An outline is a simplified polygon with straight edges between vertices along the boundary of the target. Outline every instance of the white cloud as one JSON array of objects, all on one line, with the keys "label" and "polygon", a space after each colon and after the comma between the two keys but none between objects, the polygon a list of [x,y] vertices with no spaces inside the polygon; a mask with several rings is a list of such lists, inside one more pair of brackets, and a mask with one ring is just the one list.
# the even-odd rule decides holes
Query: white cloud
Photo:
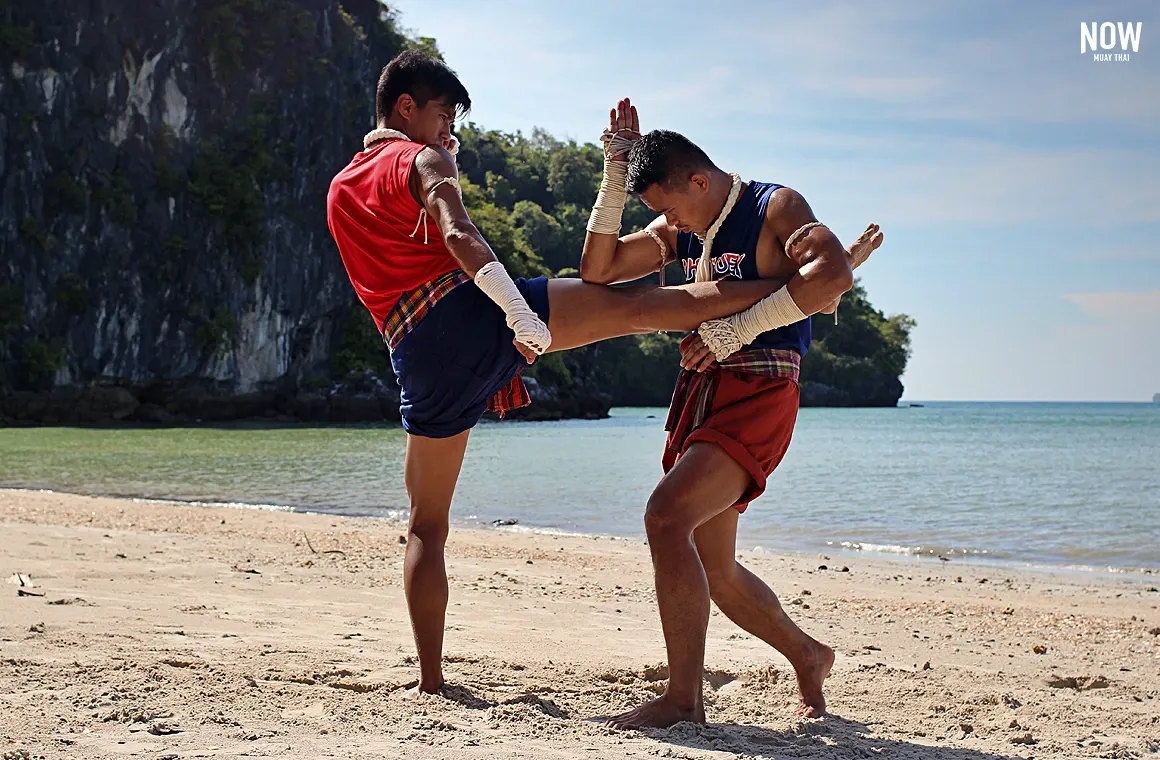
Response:
[{"label": "white cloud", "polygon": [[1060,301],[1071,306],[1078,320],[1048,305],[1034,311],[1032,320],[1014,309],[1019,303],[1012,300],[1009,313],[995,314],[984,312],[958,319],[944,313],[931,316],[931,324],[924,324],[922,316],[913,339],[914,353],[904,380],[907,399],[947,400],[1148,401],[1160,386],[1160,312],[1160,290],[1094,292],[1059,296]]},{"label": "white cloud", "polygon": [[[789,184],[824,206],[845,213],[869,214],[895,224],[922,226],[964,222],[993,226],[1052,223],[1080,227],[1101,226],[1119,228],[1128,223],[1160,223],[1160,161],[1160,155],[1108,148],[1087,148],[1029,151],[996,143],[946,140],[939,146],[894,144],[888,139],[848,138],[835,134],[809,136],[810,152],[804,156],[788,147],[797,137],[782,136],[786,146],[764,151],[748,150],[738,135],[715,135],[701,143],[722,165],[741,170],[744,175]],[[827,139],[833,141],[835,156],[830,159],[818,157]],[[1104,244],[1127,248],[1118,231],[1113,231]]]},{"label": "white cloud", "polygon": [[1065,300],[1076,305],[1090,316],[1102,321],[1144,323],[1154,322],[1153,328],[1160,329],[1160,289],[1140,291],[1114,291],[1078,294],[1068,294],[1063,296]]},{"label": "white cloud", "polygon": [[[1160,118],[1160,101],[1145,94],[1160,90],[1160,71],[1142,52],[1139,59],[1120,65],[1098,64],[1078,53],[1078,23],[1091,15],[1092,7],[1070,8],[1057,4],[1015,7],[991,13],[980,7],[965,24],[956,24],[954,6],[909,2],[888,4],[854,3],[769,7],[742,25],[723,21],[717,29],[722,49],[774,51],[769,75],[759,83],[738,82],[772,113],[822,113],[843,108],[844,101],[865,100],[889,106],[896,116],[998,124],[1011,120],[1037,124],[1111,121],[1152,132]],[[1160,19],[1156,5],[1133,14],[1152,29]],[[770,30],[776,30],[776,42],[770,45]]]},{"label": "white cloud", "polygon": [[915,355],[903,381],[907,400],[1039,401],[1147,401],[1160,390],[1160,353],[1149,348],[1160,344],[1160,330],[1154,325],[1125,321],[1091,326],[1054,327],[1041,324],[1039,334],[1005,342],[995,337],[1005,326],[979,327],[976,333],[966,337],[945,333],[915,342]]},{"label": "white cloud", "polygon": [[1098,260],[1106,261],[1113,260],[1160,260],[1160,242],[1148,245],[1115,245],[1108,247],[1104,244],[1093,245],[1073,254],[1069,258],[1073,259]]}]

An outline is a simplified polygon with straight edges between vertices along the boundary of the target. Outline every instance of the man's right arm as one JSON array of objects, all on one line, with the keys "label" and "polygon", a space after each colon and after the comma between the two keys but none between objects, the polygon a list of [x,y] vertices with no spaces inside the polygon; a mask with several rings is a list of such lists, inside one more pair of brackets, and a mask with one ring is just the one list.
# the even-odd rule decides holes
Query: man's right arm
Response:
[{"label": "man's right arm", "polygon": [[675,259],[676,232],[661,216],[648,225],[646,229],[621,237],[611,234],[587,233],[581,260],[580,273],[583,280],[587,282],[606,285],[632,281],[656,272]]},{"label": "man's right arm", "polygon": [[551,346],[551,336],[547,326],[530,307],[480,232],[470,220],[460,194],[455,163],[450,154],[443,147],[429,146],[416,156],[413,172],[416,193],[427,212],[437,223],[448,251],[482,291],[503,310],[508,327],[514,332],[516,345],[529,363]]},{"label": "man's right arm", "polygon": [[606,285],[635,280],[660,270],[675,257],[676,231],[660,216],[645,229],[620,237],[620,222],[627,196],[626,187],[629,153],[632,146],[640,136],[639,115],[629,99],[623,97],[609,113],[609,125],[601,139],[604,144],[604,169],[600,189],[586,228],[587,232],[580,265],[581,278],[587,282]]},{"label": "man's right arm", "polygon": [[449,251],[468,275],[474,278],[481,268],[498,259],[479,231],[471,221],[464,206],[458,187],[458,172],[452,155],[441,147],[429,146],[415,157],[413,175],[416,193],[421,204],[436,223]]}]

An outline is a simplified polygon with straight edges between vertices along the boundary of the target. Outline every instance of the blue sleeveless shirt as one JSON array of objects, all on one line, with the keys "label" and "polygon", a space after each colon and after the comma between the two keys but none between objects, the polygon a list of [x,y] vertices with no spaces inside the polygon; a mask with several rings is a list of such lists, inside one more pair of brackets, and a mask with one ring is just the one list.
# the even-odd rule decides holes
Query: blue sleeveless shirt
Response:
[{"label": "blue sleeveless shirt", "polygon": [[[773,193],[782,186],[774,183],[749,182],[714,238],[712,262],[714,280],[733,278],[741,280],[760,280],[756,261],[758,239],[762,229],[769,200]],[[761,334],[750,345],[755,347],[796,350],[803,357],[811,344],[811,321],[809,317],[802,321]],[[697,265],[703,250],[702,242],[691,232],[677,232],[677,255],[687,282],[695,281]]]}]

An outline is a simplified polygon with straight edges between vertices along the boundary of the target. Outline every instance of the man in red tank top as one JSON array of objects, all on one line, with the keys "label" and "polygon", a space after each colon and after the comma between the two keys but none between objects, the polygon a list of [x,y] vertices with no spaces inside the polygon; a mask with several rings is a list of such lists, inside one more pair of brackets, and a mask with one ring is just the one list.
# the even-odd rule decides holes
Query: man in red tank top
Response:
[{"label": "man in red tank top", "polygon": [[[502,411],[528,402],[518,373],[542,353],[567,349],[614,337],[658,331],[692,331],[706,321],[743,311],[775,291],[772,282],[702,282],[674,287],[636,286],[613,288],[569,278],[512,279],[468,216],[458,189],[451,125],[471,105],[467,89],[443,62],[414,50],[400,55],[383,69],[376,90],[377,127],[364,138],[364,147],[333,180],[327,198],[328,224],[354,288],[390,347],[392,365],[401,388],[401,415],[408,438],[404,475],[410,502],[409,532],[404,569],[405,590],[420,662],[419,691],[434,693],[443,687],[441,657],[448,590],[444,561],[449,509],[471,429],[488,409]],[[619,226],[619,212],[610,214],[606,202],[598,213],[600,229]]]}]

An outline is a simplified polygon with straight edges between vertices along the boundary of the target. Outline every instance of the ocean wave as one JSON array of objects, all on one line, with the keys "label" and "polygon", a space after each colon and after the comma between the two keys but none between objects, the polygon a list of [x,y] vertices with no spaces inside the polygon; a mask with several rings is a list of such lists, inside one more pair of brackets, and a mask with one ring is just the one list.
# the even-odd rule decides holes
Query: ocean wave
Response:
[{"label": "ocean wave", "polygon": [[1160,568],[1133,566],[1117,566],[1113,565],[1026,558],[1005,552],[977,548],[945,546],[912,546],[849,541],[827,541],[826,545],[831,548],[851,551],[901,556],[948,559],[957,558],[965,561],[969,564],[973,561],[986,565],[1007,566],[1016,566],[1026,570],[1085,574],[1090,573],[1103,573],[1129,575],[1160,575]]},{"label": "ocean wave", "polygon": [[167,499],[135,497],[129,497],[129,500],[138,503],[149,503],[175,505],[217,507],[287,512],[296,511],[293,507],[286,505],[238,502]]},{"label": "ocean wave", "polygon": [[826,545],[832,547],[855,551],[912,556],[948,557],[955,556],[982,557],[999,559],[1010,556],[1003,553],[989,550],[964,547],[942,546],[909,546],[894,544],[881,544],[865,542],[841,541],[843,542],[827,541]]},{"label": "ocean wave", "polygon": [[549,527],[545,527],[517,524],[508,525],[485,522],[479,522],[478,527],[504,532],[557,536],[564,536],[586,538],[606,538],[610,540],[617,540],[621,537],[606,534],[581,532]]}]

